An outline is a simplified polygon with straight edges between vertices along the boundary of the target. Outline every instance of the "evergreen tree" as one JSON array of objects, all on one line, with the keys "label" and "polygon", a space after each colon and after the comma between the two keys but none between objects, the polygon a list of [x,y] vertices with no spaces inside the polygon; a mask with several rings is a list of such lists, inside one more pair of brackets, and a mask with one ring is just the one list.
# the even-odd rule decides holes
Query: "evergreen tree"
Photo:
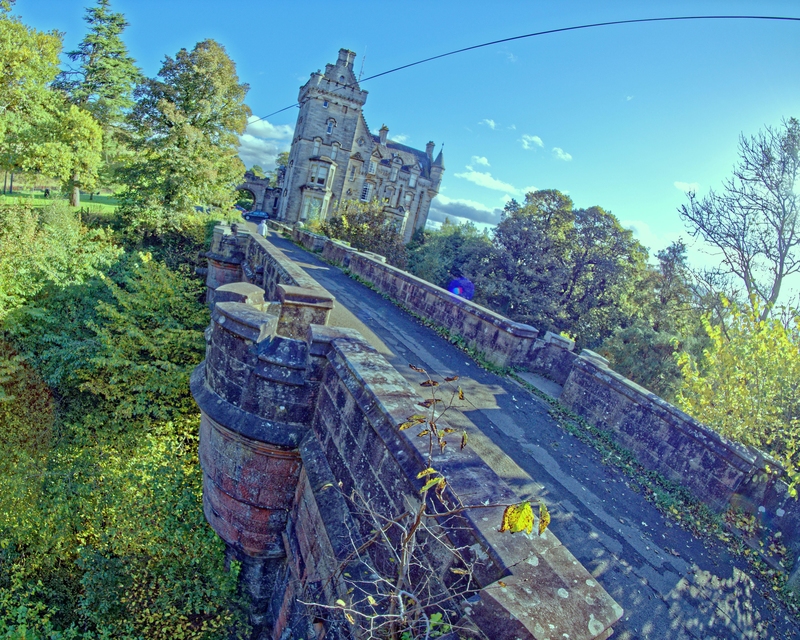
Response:
[{"label": "evergreen tree", "polygon": [[140,73],[121,38],[121,34],[128,25],[123,14],[110,12],[110,0],[98,0],[97,6],[87,9],[85,19],[90,29],[76,50],[66,53],[70,60],[78,64],[77,68],[72,68],[59,74],[54,85],[67,93],[71,102],[88,111],[100,122],[107,135],[109,129],[120,124],[125,114],[133,105],[133,90],[140,77]]}]

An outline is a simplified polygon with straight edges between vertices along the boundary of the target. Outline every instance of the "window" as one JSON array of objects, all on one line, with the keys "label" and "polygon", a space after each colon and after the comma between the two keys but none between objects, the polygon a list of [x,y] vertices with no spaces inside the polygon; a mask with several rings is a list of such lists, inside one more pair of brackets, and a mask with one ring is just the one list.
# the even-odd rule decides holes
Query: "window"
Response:
[{"label": "window", "polygon": [[352,165],[350,168],[349,181],[354,181],[356,169],[356,165]]},{"label": "window", "polygon": [[338,143],[333,143],[330,156],[332,160],[336,159],[338,153],[339,145]]},{"label": "window", "polygon": [[323,108],[327,109],[329,105],[329,104],[328,100],[323,100]]},{"label": "window", "polygon": [[391,170],[390,180],[392,181],[396,181],[398,174],[399,169],[397,166],[393,166]]},{"label": "window", "polygon": [[411,173],[409,180],[409,187],[413,188],[414,186],[415,188],[417,180],[417,176],[415,173]]},{"label": "window", "polygon": [[328,172],[327,167],[323,165],[312,164],[309,176],[309,184],[317,184],[324,187]]},{"label": "window", "polygon": [[371,199],[372,187],[373,187],[372,183],[365,183],[362,189],[360,197],[361,201],[367,202]]},{"label": "window", "polygon": [[317,139],[315,139],[313,149],[312,156],[318,156],[320,152],[320,150],[321,140]]},{"label": "window", "polygon": [[369,166],[368,173],[371,174],[375,174],[376,172],[377,166],[375,161],[371,160],[369,162]]},{"label": "window", "polygon": [[301,215],[302,220],[314,219],[319,218],[322,210],[323,199],[319,197],[306,196],[304,200]]},{"label": "window", "polygon": [[333,120],[329,120],[327,124],[326,132],[327,134],[331,134],[335,123],[334,122]]}]

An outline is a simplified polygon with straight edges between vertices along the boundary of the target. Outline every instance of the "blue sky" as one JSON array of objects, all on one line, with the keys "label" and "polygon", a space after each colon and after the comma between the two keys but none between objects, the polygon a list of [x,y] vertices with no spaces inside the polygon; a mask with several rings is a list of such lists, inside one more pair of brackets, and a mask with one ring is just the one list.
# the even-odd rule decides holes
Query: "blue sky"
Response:
[{"label": "blue sky", "polygon": [[[800,117],[800,22],[732,21],[696,21],[614,26],[535,37],[467,52],[365,82],[362,87],[370,92],[364,112],[371,129],[387,124],[391,138],[422,149],[429,139],[444,145],[446,176],[430,218],[471,219],[481,223],[497,223],[503,202],[532,188],[556,188],[569,194],[579,208],[599,205],[615,214],[652,252],[687,234],[676,212],[690,187],[702,194],[721,185],[736,160],[739,134],[754,134],[764,125],[779,126],[782,118]],[[364,77],[443,52],[516,35],[579,24],[638,18],[686,15],[771,15],[800,17],[800,2],[793,1],[533,1],[347,2],[255,2],[195,0],[112,0],[112,9],[123,12],[130,24],[123,38],[146,75],[156,75],[163,57],[210,37],[224,45],[237,66],[240,79],[250,85],[247,102],[258,117],[292,104],[310,73],[336,60],[339,47],[355,50]],[[18,0],[15,11],[32,27],[63,32],[67,51],[85,35],[84,10],[91,0]],[[246,163],[270,167],[276,153],[288,148],[297,112],[292,109],[250,126],[241,151]],[[693,262],[714,260],[691,251]]]}]

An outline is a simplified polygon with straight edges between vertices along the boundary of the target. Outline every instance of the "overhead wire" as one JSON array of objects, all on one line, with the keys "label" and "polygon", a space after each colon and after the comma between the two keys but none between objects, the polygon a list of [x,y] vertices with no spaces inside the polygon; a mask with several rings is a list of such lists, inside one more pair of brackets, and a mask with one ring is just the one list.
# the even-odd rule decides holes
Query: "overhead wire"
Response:
[{"label": "overhead wire", "polygon": [[[466,47],[433,56],[403,65],[360,79],[358,83],[344,85],[338,88],[342,90],[353,88],[367,81],[419,65],[439,59],[473,50],[504,43],[539,36],[591,28],[640,23],[700,20],[759,20],[800,22],[800,17],[745,15],[708,15],[704,16],[680,16],[630,19],[584,24],[545,30],[496,40]],[[288,106],[250,121],[248,125],[260,121],[299,106],[299,102]]]}]

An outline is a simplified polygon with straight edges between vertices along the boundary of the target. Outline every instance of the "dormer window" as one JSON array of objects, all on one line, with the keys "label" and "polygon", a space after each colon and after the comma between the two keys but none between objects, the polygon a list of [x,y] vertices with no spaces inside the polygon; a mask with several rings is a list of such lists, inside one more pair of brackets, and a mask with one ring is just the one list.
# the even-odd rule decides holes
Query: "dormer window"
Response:
[{"label": "dormer window", "polygon": [[329,101],[327,100],[323,100],[323,104],[322,102],[323,108],[327,109],[329,106]]}]

